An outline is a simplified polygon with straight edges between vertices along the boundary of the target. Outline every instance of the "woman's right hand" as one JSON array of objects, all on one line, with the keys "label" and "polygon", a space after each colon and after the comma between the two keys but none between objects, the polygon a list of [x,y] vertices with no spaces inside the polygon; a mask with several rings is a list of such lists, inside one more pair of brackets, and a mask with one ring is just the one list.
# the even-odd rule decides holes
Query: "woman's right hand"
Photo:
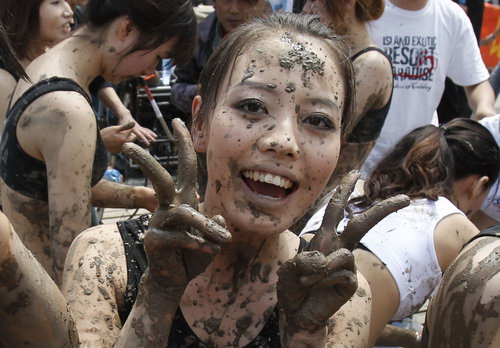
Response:
[{"label": "woman's right hand", "polygon": [[221,245],[231,240],[231,235],[225,228],[224,219],[220,216],[216,216],[211,219],[199,212],[196,196],[197,160],[189,132],[181,120],[175,119],[172,123],[174,130],[175,140],[179,156],[178,186],[177,190],[171,176],[147,151],[132,143],[126,143],[123,147],[123,152],[139,164],[143,172],[150,180],[156,192],[158,200],[158,206],[149,223],[149,228],[144,240],[149,266],[147,274],[156,285],[169,288],[184,288],[190,280],[202,272],[211,261],[214,254],[220,252]]}]

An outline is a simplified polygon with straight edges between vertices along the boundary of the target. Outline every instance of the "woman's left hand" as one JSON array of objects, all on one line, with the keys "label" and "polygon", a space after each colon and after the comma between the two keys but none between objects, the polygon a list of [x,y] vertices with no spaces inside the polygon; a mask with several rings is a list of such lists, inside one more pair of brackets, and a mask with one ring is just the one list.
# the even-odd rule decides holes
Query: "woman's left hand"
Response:
[{"label": "woman's left hand", "polygon": [[368,230],[389,214],[408,205],[410,200],[407,196],[401,195],[385,200],[350,220],[342,234],[336,233],[337,225],[344,216],[344,211],[347,205],[348,199],[360,174],[351,171],[346,177],[335,193],[328,205],[322,225],[313,238],[305,251],[300,253],[282,265],[278,272],[277,294],[280,311],[285,317],[288,333],[302,332],[311,334],[325,329],[328,319],[343,305],[348,301],[357,289],[357,282],[354,258],[351,252]]}]

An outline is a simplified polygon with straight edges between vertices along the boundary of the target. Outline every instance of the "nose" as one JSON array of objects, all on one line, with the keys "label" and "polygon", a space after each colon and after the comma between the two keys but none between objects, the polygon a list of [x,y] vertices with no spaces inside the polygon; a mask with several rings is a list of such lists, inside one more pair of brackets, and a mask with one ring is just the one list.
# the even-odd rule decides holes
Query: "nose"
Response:
[{"label": "nose", "polygon": [[238,14],[241,12],[241,8],[239,7],[243,6],[240,4],[239,0],[231,0],[228,5],[228,9],[231,14]]},{"label": "nose", "polygon": [[64,0],[64,4],[63,15],[65,17],[73,17],[73,12],[70,5],[65,1]]},{"label": "nose", "polygon": [[281,158],[298,159],[300,156],[300,147],[298,142],[297,131],[297,124],[294,120],[288,119],[278,124],[269,126],[262,136],[259,139],[257,143],[257,148],[263,152],[274,153],[274,155]]}]

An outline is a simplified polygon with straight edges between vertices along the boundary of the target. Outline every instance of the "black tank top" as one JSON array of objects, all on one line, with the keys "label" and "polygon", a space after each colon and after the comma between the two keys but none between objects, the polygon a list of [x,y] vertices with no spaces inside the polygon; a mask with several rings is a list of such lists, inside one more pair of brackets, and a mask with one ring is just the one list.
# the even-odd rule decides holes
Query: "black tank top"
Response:
[{"label": "black tank top", "polygon": [[[127,266],[127,282],[124,306],[119,312],[122,323],[125,323],[135,301],[137,295],[140,278],[147,268],[147,260],[143,242],[143,238],[148,226],[149,215],[144,215],[138,219],[125,221],[116,223],[123,240]],[[167,347],[172,348],[208,348],[214,346],[205,343],[196,336],[183,316],[182,311],[178,307],[172,324]],[[279,324],[279,315],[276,307],[261,331],[246,347],[259,348],[271,348],[280,347]],[[304,250],[307,245],[307,241],[301,237],[298,253]]]},{"label": "black tank top", "polygon": [[[13,190],[25,196],[42,201],[48,201],[48,188],[46,168],[45,162],[36,159],[27,154],[21,147],[18,141],[16,130],[18,121],[21,115],[32,102],[44,94],[56,91],[74,91],[79,93],[91,104],[90,98],[82,88],[74,81],[69,79],[57,77],[53,77],[48,79],[41,81],[28,89],[15,103],[8,113],[0,147],[0,175],[5,183]],[[91,186],[93,186],[101,180],[107,168],[107,152],[98,129],[97,130],[96,146],[93,163]]]},{"label": "black tank top", "polygon": [[[360,143],[373,141],[377,139],[380,134],[383,125],[389,110],[392,98],[393,88],[391,91],[391,95],[387,103],[381,108],[368,110],[355,127],[349,136],[347,141],[350,143]],[[350,58],[351,62],[363,54],[370,51],[376,51],[385,56],[391,65],[391,72],[392,70],[392,64],[390,58],[385,53],[385,52],[377,47],[370,46],[356,53]]]}]

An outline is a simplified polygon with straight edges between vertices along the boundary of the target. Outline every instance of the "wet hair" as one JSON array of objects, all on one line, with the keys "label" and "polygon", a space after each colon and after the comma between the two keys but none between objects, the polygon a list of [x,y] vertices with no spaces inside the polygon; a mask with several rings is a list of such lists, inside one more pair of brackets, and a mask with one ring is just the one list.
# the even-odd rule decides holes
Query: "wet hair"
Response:
[{"label": "wet hair", "polygon": [[34,42],[34,38],[36,37],[40,27],[39,14],[40,7],[43,0],[2,0],[2,4],[0,6],[0,22],[3,23],[5,31],[13,49],[18,58],[23,59],[27,58],[30,54],[30,45]]},{"label": "wet hair", "polygon": [[172,51],[172,58],[178,66],[189,60],[193,53],[196,44],[197,24],[191,0],[91,0],[87,3],[85,12],[86,24],[90,30],[99,30],[109,25],[116,19],[122,16],[128,16],[140,32],[140,36],[135,45],[126,54],[141,50],[151,50],[172,39],[177,39]]},{"label": "wet hair", "polygon": [[[375,20],[381,17],[383,13],[385,6],[385,0],[356,0],[355,11],[356,17],[360,20],[365,22]],[[344,0],[315,0],[318,1],[323,1],[325,5],[328,15],[333,18],[337,20],[343,20],[344,16]]]},{"label": "wet hair", "polygon": [[8,39],[3,26],[0,21],[0,59],[2,60],[9,72],[13,74],[15,78],[23,78],[28,80],[28,76],[19,62],[16,55],[13,50]]},{"label": "wet hair", "polygon": [[276,13],[264,18],[253,18],[230,33],[224,38],[209,59],[201,73],[199,81],[199,93],[202,98],[200,110],[194,119],[193,128],[199,129],[206,125],[208,116],[215,107],[216,101],[220,92],[222,82],[228,74],[230,74],[236,62],[236,58],[245,52],[249,52],[255,44],[263,42],[272,37],[287,33],[292,37],[302,35],[322,39],[325,44],[330,47],[332,55],[340,67],[339,71],[344,84],[345,94],[344,108],[342,118],[342,137],[346,136],[353,111],[354,99],[354,86],[352,65],[348,57],[347,47],[341,38],[334,33],[331,29],[321,23],[320,19],[316,16],[308,15],[300,15],[289,13]]},{"label": "wet hair", "polygon": [[474,175],[487,176],[489,180],[486,187],[491,187],[498,177],[500,168],[500,150],[492,134],[483,126],[474,120],[463,118],[457,118],[439,127],[432,125],[420,127],[411,132],[398,142],[392,150],[381,161],[376,167],[364,186],[365,194],[353,201],[359,205],[364,206],[370,205],[377,201],[402,193],[407,195],[411,198],[426,198],[437,201],[438,196],[450,197],[453,182]]}]

